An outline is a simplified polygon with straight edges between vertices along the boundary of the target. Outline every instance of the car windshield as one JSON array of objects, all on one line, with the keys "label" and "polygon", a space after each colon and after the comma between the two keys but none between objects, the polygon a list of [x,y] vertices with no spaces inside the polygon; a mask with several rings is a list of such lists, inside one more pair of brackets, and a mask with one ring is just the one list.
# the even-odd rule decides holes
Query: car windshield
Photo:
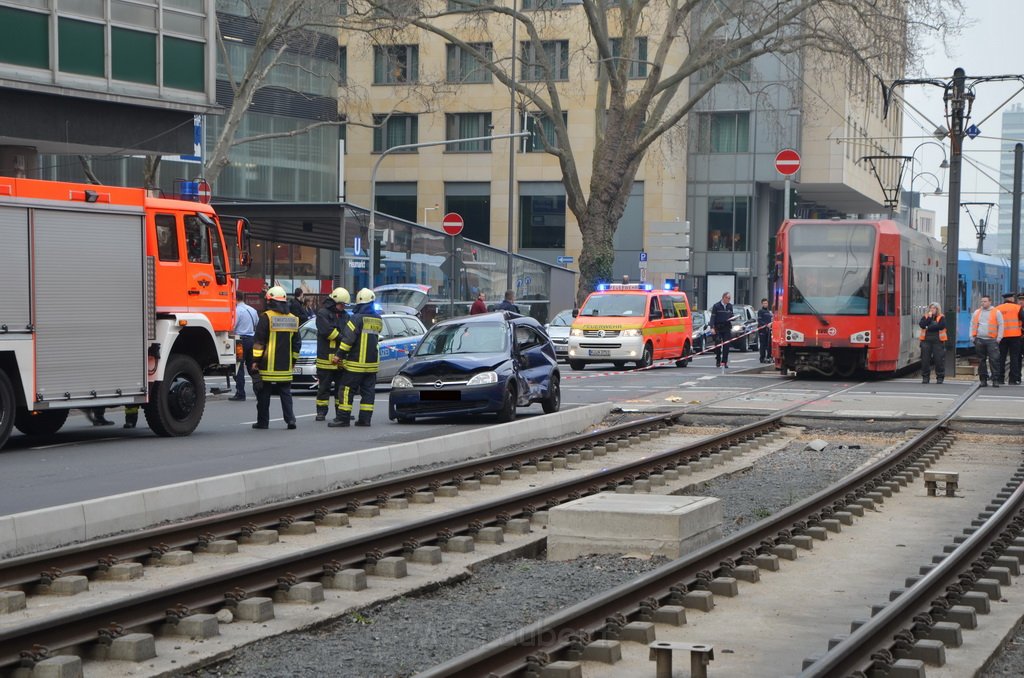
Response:
[{"label": "car windshield", "polygon": [[571,326],[573,318],[571,311],[566,310],[559,313],[553,318],[549,324],[553,327],[567,327]]},{"label": "car windshield", "polygon": [[816,224],[799,224],[792,227],[789,234],[789,313],[797,315],[867,315],[869,311],[872,263],[874,254],[875,230],[868,224]]},{"label": "car windshield", "polygon": [[315,322],[307,322],[301,326],[299,331],[301,341],[309,341],[316,340],[316,327]]},{"label": "car windshield", "polygon": [[504,323],[498,322],[449,324],[436,326],[427,333],[414,354],[420,356],[428,356],[452,354],[487,353],[508,352],[508,332]]},{"label": "car windshield", "polygon": [[383,305],[392,305],[405,306],[418,309],[422,307],[427,296],[425,292],[417,289],[390,289],[376,291],[376,301]]},{"label": "car windshield", "polygon": [[703,312],[697,312],[693,314],[693,329],[695,330],[703,326],[705,320]]},{"label": "car windshield", "polygon": [[645,316],[647,296],[638,294],[593,294],[586,300],[578,315],[587,317],[598,316],[602,317],[609,316]]}]

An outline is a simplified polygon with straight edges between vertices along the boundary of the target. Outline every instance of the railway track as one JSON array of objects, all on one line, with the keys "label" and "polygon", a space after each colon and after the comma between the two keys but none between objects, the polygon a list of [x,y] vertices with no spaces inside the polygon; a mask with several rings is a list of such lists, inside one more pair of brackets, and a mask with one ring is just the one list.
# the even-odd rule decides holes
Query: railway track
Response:
[{"label": "railway track", "polygon": [[[946,423],[976,392],[976,386],[959,398],[947,413],[892,453],[838,483],[742,531],[686,557],[667,564],[626,584],[509,634],[473,651],[418,674],[420,678],[459,676],[524,677],[573,674],[572,663],[610,656],[607,643],[619,640],[649,640],[653,660],[659,654],[657,675],[670,676],[671,651],[690,653],[692,676],[705,675],[712,652],[708,646],[653,642],[652,622],[677,623],[687,607],[709,610],[715,594],[735,595],[736,580],[757,581],[760,568],[776,569],[771,562],[839,528],[904,486],[942,454],[953,441]],[[915,658],[915,643],[921,639],[942,637],[942,623],[959,602],[984,597],[972,589],[992,584],[985,575],[1002,558],[1024,556],[1024,542],[1018,536],[1024,525],[1021,515],[1024,471],[1019,471],[957,548],[874,617],[829,652],[807,663],[805,677],[880,675]]]},{"label": "railway track", "polygon": [[[418,549],[431,545],[445,546],[451,539],[503,526],[569,500],[622,485],[654,480],[743,444],[761,439],[778,428],[783,417],[801,407],[800,403],[770,417],[698,443],[686,445],[619,466],[557,482],[503,499],[490,501],[293,554],[282,556],[82,609],[44,616],[0,631],[0,672],[18,666],[31,666],[73,648],[107,647],[134,632],[179,623],[197,613],[227,608],[237,612],[246,600],[278,598],[311,583],[357,568],[371,570],[388,558],[413,556]],[[413,501],[425,492],[433,496],[452,495],[471,484],[493,482],[591,457],[606,450],[665,435],[680,417],[697,409],[688,408],[631,422],[546,445],[266,507],[185,522],[138,533],[0,562],[0,591],[32,593],[51,590],[63,580],[101,577],[121,566],[156,563],[175,554],[212,549],[223,544],[260,538],[270,532],[285,533],[346,524],[348,516],[371,516],[390,505]],[[847,389],[836,389],[821,396],[828,397]]]}]

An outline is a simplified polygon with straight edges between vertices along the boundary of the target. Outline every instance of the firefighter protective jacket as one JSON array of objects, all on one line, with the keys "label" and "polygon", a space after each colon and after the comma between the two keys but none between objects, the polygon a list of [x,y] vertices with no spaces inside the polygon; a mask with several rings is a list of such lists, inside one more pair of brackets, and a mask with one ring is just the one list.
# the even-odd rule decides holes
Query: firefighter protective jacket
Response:
[{"label": "firefighter protective jacket", "polygon": [[342,331],[348,321],[349,314],[337,305],[333,299],[326,297],[316,315],[317,342],[316,369],[321,370],[340,370],[340,365],[332,363],[331,358],[336,352]]},{"label": "firefighter protective jacket", "polygon": [[288,382],[292,380],[294,362],[298,357],[301,346],[301,340],[298,332],[299,319],[294,315],[273,310],[267,310],[260,314],[255,330],[253,352],[253,357],[261,378],[264,382]]},{"label": "firefighter protective jacket", "polygon": [[354,308],[352,314],[343,329],[337,353],[342,359],[343,370],[356,373],[376,373],[379,368],[379,358],[378,347],[379,337],[383,329],[383,320],[373,309],[372,304],[360,304]]}]

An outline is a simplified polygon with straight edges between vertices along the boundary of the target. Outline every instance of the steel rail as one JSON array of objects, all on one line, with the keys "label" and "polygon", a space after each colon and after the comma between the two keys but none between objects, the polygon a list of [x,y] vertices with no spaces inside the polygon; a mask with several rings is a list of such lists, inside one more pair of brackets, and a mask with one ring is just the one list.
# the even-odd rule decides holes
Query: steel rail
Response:
[{"label": "steel rail", "polygon": [[955,401],[947,412],[894,452],[833,485],[729,537],[642,575],[633,581],[619,586],[418,674],[416,678],[477,678],[481,676],[500,678],[526,675],[530,662],[535,666],[566,657],[589,639],[599,637],[609,626],[609,620],[637,620],[648,615],[651,608],[664,604],[681,604],[684,592],[705,588],[706,574],[717,576],[728,574],[735,564],[749,562],[753,555],[765,552],[826,517],[904,469],[944,436],[946,424],[978,390],[977,383]]},{"label": "steel rail", "polygon": [[[447,484],[460,484],[463,479],[479,477],[486,473],[519,467],[525,462],[541,459],[548,460],[586,446],[651,429],[670,425],[683,416],[736,396],[730,395],[693,407],[682,408],[605,428],[568,437],[556,442],[544,442],[516,451],[446,465],[442,467],[291,500],[179,522],[37,553],[0,560],[0,590],[36,587],[58,576],[74,574],[89,575],[111,563],[134,561],[155,556],[174,550],[202,548],[205,544],[218,539],[229,539],[261,529],[272,529],[288,521],[315,519],[330,513],[352,510],[363,505],[384,505],[388,499]],[[769,385],[749,390],[746,394],[755,393],[775,386]]]},{"label": "steel rail", "polygon": [[972,572],[979,563],[979,570],[987,570],[991,563],[985,563],[986,554],[1003,533],[1010,529],[1018,535],[1024,527],[1022,512],[1024,505],[1024,483],[1019,482],[1011,496],[978,528],[929,572],[816,662],[799,674],[800,678],[826,678],[834,676],[846,676],[870,669],[877,656],[896,658],[900,656],[900,645],[905,639],[897,640],[896,635],[909,629],[913,638],[915,617],[924,612],[937,621],[943,617],[942,604],[935,604],[940,598],[954,603],[964,588],[969,588],[977,575]]},{"label": "steel rail", "polygon": [[[260,595],[271,597],[275,591],[286,590],[297,582],[318,579],[346,568],[373,562],[388,554],[405,553],[422,544],[442,542],[457,533],[474,533],[487,524],[504,523],[508,519],[604,490],[653,472],[711,454],[715,450],[746,440],[778,427],[785,413],[803,405],[796,405],[787,410],[705,440],[692,443],[619,466],[488,502],[296,553],[277,557],[125,599],[41,619],[0,632],[0,669],[16,665],[23,653],[37,645],[56,650],[96,642],[114,622],[116,629],[134,629],[168,621],[168,610],[179,610],[178,614],[227,605],[233,601]],[[621,433],[631,429],[624,425],[616,428]]]}]

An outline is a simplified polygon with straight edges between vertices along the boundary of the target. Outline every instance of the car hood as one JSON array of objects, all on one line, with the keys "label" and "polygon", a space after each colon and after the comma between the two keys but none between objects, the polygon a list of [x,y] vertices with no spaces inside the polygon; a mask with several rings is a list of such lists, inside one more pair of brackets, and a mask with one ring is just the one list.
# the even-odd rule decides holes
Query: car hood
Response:
[{"label": "car hood", "polygon": [[503,353],[483,353],[481,354],[472,354],[437,356],[414,356],[407,361],[401,370],[402,373],[413,377],[429,374],[470,374],[484,370],[496,368],[510,359],[508,355]]},{"label": "car hood", "polygon": [[570,336],[570,332],[571,328],[568,326],[551,326],[546,328],[548,336],[553,338],[556,337],[562,338]]}]

